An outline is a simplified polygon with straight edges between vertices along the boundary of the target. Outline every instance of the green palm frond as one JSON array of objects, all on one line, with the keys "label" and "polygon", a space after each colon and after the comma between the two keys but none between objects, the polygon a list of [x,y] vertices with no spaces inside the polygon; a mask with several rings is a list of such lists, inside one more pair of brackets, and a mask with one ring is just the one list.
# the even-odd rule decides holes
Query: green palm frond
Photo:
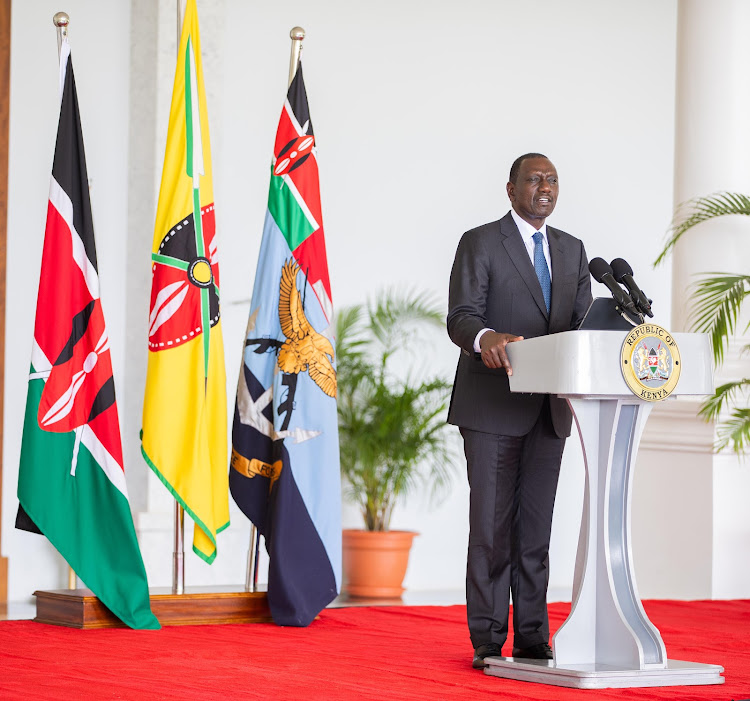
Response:
[{"label": "green palm frond", "polygon": [[735,408],[729,418],[723,422],[719,427],[717,438],[716,449],[719,450],[729,447],[736,453],[740,455],[746,452],[750,446],[750,408]]},{"label": "green palm frond", "polygon": [[455,463],[452,443],[444,420],[451,386],[442,377],[414,378],[409,372],[405,380],[399,380],[390,370],[390,359],[396,350],[418,350],[420,329],[443,325],[444,313],[430,297],[416,291],[383,291],[364,309],[360,307],[342,309],[336,318],[338,363],[338,407],[341,462],[345,493],[360,508],[367,530],[387,530],[397,501],[425,484],[430,488],[433,498],[444,492],[450,481]]},{"label": "green palm frond", "polygon": [[718,217],[735,214],[742,215],[750,215],[750,196],[738,193],[723,191],[708,196],[695,198],[684,203],[678,207],[669,230],[669,239],[653,265],[658,265],[663,261],[681,237],[691,228],[701,223]]},{"label": "green palm frond", "polygon": [[346,358],[357,352],[358,347],[362,345],[362,340],[359,338],[362,314],[362,305],[354,305],[343,309],[336,314],[335,325],[335,336],[338,355],[342,356]]},{"label": "green palm frond", "polygon": [[432,296],[416,290],[395,290],[381,292],[368,306],[369,330],[380,343],[389,356],[398,346],[402,345],[408,336],[421,325],[438,326],[444,324],[445,316]]},{"label": "green palm frond", "polygon": [[694,284],[692,297],[697,303],[691,315],[692,326],[699,331],[708,333],[711,338],[714,358],[717,365],[722,363],[725,350],[730,336],[734,334],[737,321],[743,302],[750,294],[750,275],[719,273],[708,273],[706,277]]},{"label": "green palm frond", "polygon": [[[692,328],[709,334],[716,366],[721,365],[729,340],[735,333],[743,304],[750,295],[750,275],[726,273],[709,273],[693,286],[691,298],[696,303],[690,318]],[[737,454],[741,454],[750,447],[750,409],[736,405],[744,402],[750,380],[745,379],[727,383],[717,388],[714,395],[702,403],[700,414],[706,421],[717,420],[717,440],[715,448],[719,450],[729,447]],[[654,264],[662,263],[682,236],[693,227],[708,220],[729,215],[750,215],[750,195],[723,191],[688,201],[679,206],[670,227],[668,240]],[[750,352],[750,344],[743,347],[741,353]],[[721,415],[730,409],[729,419]],[[750,322],[744,330],[750,329]]]},{"label": "green palm frond", "polygon": [[702,405],[699,414],[707,421],[718,419],[720,414],[724,407],[734,403],[739,397],[743,389],[750,389],[750,379],[745,378],[741,380],[729,382],[716,388],[715,394],[705,401]]}]

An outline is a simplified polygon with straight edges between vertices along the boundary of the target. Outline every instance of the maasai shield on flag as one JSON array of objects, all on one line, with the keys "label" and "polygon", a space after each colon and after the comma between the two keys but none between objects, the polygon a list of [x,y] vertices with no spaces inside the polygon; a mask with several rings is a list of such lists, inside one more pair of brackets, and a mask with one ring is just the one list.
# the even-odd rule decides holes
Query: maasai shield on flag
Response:
[{"label": "maasai shield on flag", "polygon": [[277,131],[266,216],[253,293],[233,424],[230,487],[234,500],[265,537],[269,557],[268,600],[273,619],[280,625],[306,626],[338,594],[341,578],[341,509],[335,361],[331,322],[332,304],[320,203],[318,170],[313,129],[300,65],[290,86]]},{"label": "maasai shield on flag", "polygon": [[195,0],[188,0],[180,41],[152,250],[152,282],[148,337],[149,354],[143,417],[142,452],[147,462],[194,522],[193,551],[209,564],[216,556],[216,534],[229,525],[227,470],[227,429],[226,382],[219,305],[219,273],[216,240],[210,148],[197,13]]},{"label": "maasai shield on flag", "polygon": [[100,300],[96,253],[82,133],[68,40],[62,42],[60,58],[61,105],[48,206],[19,473],[18,495],[20,503],[17,527],[42,533],[49,539],[81,579],[112,612],[131,628],[160,629],[150,609],[147,581],[128,502],[108,337]]}]

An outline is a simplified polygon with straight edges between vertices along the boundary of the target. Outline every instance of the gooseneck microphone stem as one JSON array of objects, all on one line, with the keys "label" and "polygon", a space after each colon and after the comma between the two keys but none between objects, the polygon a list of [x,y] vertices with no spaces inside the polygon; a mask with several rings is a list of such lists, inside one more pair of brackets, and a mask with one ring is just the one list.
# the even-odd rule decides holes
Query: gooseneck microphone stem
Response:
[{"label": "gooseneck microphone stem", "polygon": [[605,273],[599,281],[607,286],[612,293],[612,295],[616,302],[627,311],[637,313],[637,309],[635,304],[629,294],[623,291],[611,273]]},{"label": "gooseneck microphone stem", "polygon": [[634,280],[632,268],[624,259],[616,258],[611,263],[614,278],[618,282],[623,284],[628,288],[630,295],[639,311],[643,314],[653,317],[653,313],[651,309],[651,301],[639,287]]},{"label": "gooseneck microphone stem", "polygon": [[589,264],[589,271],[596,281],[602,283],[609,289],[616,304],[616,310],[627,322],[634,326],[643,323],[643,315],[639,313],[638,309],[628,293],[618,284],[614,277],[611,266],[601,258],[593,258]]}]

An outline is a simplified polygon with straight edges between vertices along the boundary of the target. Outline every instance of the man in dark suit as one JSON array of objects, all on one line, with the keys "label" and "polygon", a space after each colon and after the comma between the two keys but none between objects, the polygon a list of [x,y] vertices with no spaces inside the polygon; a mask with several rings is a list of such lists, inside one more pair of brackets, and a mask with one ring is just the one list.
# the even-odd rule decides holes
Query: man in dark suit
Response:
[{"label": "man in dark suit", "polygon": [[[487,656],[500,655],[507,636],[510,592],[513,598],[513,657],[552,659],[547,612],[548,554],[553,508],[565,438],[570,434],[571,414],[565,401],[551,395],[510,393],[508,377],[512,372],[505,345],[522,339],[576,329],[592,301],[588,264],[583,242],[544,223],[555,207],[559,188],[557,173],[552,163],[540,153],[522,155],[514,162],[506,189],[513,209],[501,219],[466,232],[460,241],[451,273],[447,324],[450,337],[461,349],[447,421],[460,427],[464,443],[470,489],[470,531],[467,564],[467,616],[471,640],[475,650],[473,665],[481,669]],[[550,363],[570,361],[563,358],[549,358]]]}]

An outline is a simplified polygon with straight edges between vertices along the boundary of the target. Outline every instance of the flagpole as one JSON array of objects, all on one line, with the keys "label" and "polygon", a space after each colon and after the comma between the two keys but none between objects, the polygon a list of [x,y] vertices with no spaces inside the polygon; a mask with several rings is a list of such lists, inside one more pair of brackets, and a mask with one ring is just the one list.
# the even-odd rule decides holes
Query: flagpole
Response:
[{"label": "flagpole", "polygon": [[290,38],[292,39],[292,43],[290,59],[289,78],[289,85],[290,85],[296,73],[297,68],[301,56],[302,42],[305,37],[305,31],[302,27],[296,26],[290,30]]},{"label": "flagpole", "polygon": [[177,0],[177,52],[179,52],[179,43],[181,38],[182,28],[186,6],[186,0]]},{"label": "flagpole", "polygon": [[[179,595],[185,594],[184,548],[184,510],[181,504],[175,499],[174,518],[174,540],[173,563],[172,593]],[[179,57],[179,48],[186,5],[186,0],[177,0],[177,45],[176,52]]]},{"label": "flagpole", "polygon": [[[260,538],[260,534],[255,524],[251,523],[250,542],[248,553],[245,590],[249,592],[256,592],[258,589],[258,557]],[[290,37],[292,41],[290,57],[290,62],[288,83],[288,87],[292,84],[301,57],[302,43],[305,37],[305,30],[299,26],[295,26],[290,31]]]},{"label": "flagpole", "polygon": [[[69,22],[70,22],[69,15],[64,12],[57,12],[53,17],[53,23],[56,28],[58,52],[58,59],[60,55],[63,41],[67,38]],[[77,575],[72,567],[68,564],[68,590],[75,590],[77,587]]]},{"label": "flagpole", "polygon": [[67,38],[69,21],[69,15],[64,12],[58,12],[53,17],[53,23],[57,29],[58,56],[60,53],[63,40]]},{"label": "flagpole", "polygon": [[180,595],[184,593],[184,508],[175,500],[174,525],[174,541],[173,564],[173,576],[172,593]]},{"label": "flagpole", "polygon": [[258,555],[260,534],[255,524],[251,523],[250,542],[247,565],[246,576],[245,590],[249,592],[256,592],[258,589]]}]

